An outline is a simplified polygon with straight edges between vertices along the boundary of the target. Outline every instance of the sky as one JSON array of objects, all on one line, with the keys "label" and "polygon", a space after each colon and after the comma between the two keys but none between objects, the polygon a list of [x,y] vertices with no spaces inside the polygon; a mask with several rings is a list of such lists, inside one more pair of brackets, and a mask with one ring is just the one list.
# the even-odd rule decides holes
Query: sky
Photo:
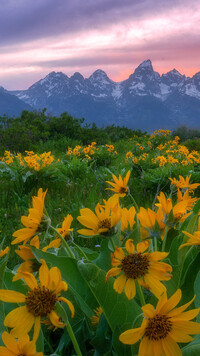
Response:
[{"label": "sky", "polygon": [[26,89],[35,82],[44,77],[51,71],[61,71],[69,76],[78,71],[87,79],[96,69],[103,69],[111,79],[118,82],[128,78],[140,63],[147,59],[151,59],[154,70],[162,74],[176,68],[180,73],[191,77],[200,70],[200,0],[194,0],[68,0],[0,0],[0,85],[9,90]]}]

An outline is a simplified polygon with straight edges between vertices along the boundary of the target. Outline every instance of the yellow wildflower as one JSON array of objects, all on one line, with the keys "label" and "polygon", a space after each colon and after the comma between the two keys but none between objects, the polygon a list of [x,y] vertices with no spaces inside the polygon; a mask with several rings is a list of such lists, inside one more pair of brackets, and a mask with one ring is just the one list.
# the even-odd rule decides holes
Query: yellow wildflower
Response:
[{"label": "yellow wildflower", "polygon": [[22,242],[22,241],[27,242],[31,237],[35,236],[39,229],[42,221],[44,205],[44,201],[47,191],[47,189],[44,193],[41,188],[38,190],[38,194],[37,196],[33,196],[32,199],[33,208],[29,209],[29,215],[27,216],[23,216],[21,217],[21,221],[25,228],[16,231],[13,235],[13,236],[17,238],[13,240],[11,244],[16,244]]},{"label": "yellow wildflower", "polygon": [[0,356],[43,356],[42,352],[37,353],[36,350],[36,346],[34,341],[30,341],[28,334],[24,334],[23,337],[19,337],[18,340],[14,340],[16,339],[10,334],[6,332],[3,332],[2,337],[3,342],[6,347],[2,346],[0,346]]},{"label": "yellow wildflower", "polygon": [[114,254],[111,253],[112,266],[115,268],[111,268],[107,273],[106,278],[106,282],[109,277],[120,275],[115,281],[113,287],[117,293],[121,294],[124,288],[126,296],[129,300],[135,297],[136,291],[136,286],[135,281],[137,280],[139,284],[148,289],[158,298],[162,293],[166,291],[166,287],[159,281],[168,281],[171,277],[172,267],[168,264],[158,261],[167,257],[169,253],[161,252],[154,252],[152,253],[148,252],[144,253],[149,246],[149,242],[145,241],[137,244],[137,252],[135,251],[135,247],[131,239],[126,241],[126,249],[129,254],[125,254],[122,248],[116,248]]},{"label": "yellow wildflower", "polygon": [[49,270],[44,260],[41,260],[42,264],[39,270],[39,285],[33,274],[26,272],[21,272],[22,275],[25,282],[30,288],[26,295],[12,290],[0,290],[0,300],[5,302],[16,303],[25,303],[25,305],[18,307],[7,314],[4,320],[4,325],[7,327],[12,328],[12,335],[15,337],[21,337],[29,332],[35,323],[33,340],[36,341],[40,331],[40,323],[42,318],[49,318],[52,324],[59,328],[64,326],[54,309],[57,301],[62,301],[66,303],[71,311],[72,318],[74,315],[74,308],[72,303],[67,299],[60,296],[60,292],[68,289],[67,283],[61,280],[61,275],[60,271],[57,267],[53,267]]},{"label": "yellow wildflower", "polygon": [[128,191],[128,186],[127,186],[130,175],[130,169],[127,173],[125,178],[123,180],[120,174],[118,179],[115,175],[112,175],[112,177],[115,183],[108,181],[105,182],[109,184],[114,188],[106,188],[106,189],[114,191],[115,193],[119,195],[119,197],[124,197]]},{"label": "yellow wildflower", "polygon": [[141,327],[133,329],[130,329],[122,333],[119,338],[122,343],[131,345],[136,343],[141,339],[138,356],[181,356],[182,353],[177,343],[188,343],[194,339],[189,335],[200,334],[200,324],[190,321],[192,319],[196,317],[199,313],[199,308],[184,312],[193,301],[194,298],[186,304],[178,308],[175,308],[181,299],[182,294],[179,288],[167,301],[167,296],[165,292],[160,298],[155,309],[150,303],[142,307],[144,318]]}]

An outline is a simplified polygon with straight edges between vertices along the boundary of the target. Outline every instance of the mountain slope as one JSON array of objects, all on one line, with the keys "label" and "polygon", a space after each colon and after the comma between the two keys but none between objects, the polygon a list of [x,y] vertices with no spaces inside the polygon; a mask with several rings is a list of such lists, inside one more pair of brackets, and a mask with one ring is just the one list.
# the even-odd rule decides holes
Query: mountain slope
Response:
[{"label": "mountain slope", "polygon": [[31,106],[27,103],[24,102],[14,95],[12,95],[7,91],[4,88],[0,87],[0,116],[6,115],[7,116],[16,116],[21,114],[22,110],[28,110],[28,111],[32,110]]}]

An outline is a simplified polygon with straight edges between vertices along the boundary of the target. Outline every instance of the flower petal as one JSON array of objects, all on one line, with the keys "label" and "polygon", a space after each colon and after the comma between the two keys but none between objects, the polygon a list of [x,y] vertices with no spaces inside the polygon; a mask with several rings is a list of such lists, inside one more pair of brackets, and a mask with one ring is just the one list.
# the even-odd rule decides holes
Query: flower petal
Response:
[{"label": "flower petal", "polygon": [[124,288],[126,281],[126,277],[123,273],[122,275],[118,277],[115,281],[113,285],[113,287],[117,293],[121,294]]},{"label": "flower petal", "polygon": [[33,339],[32,339],[34,343],[36,342],[39,336],[40,330],[40,317],[36,317],[35,320],[34,330],[33,335]]},{"label": "flower petal", "polygon": [[171,310],[178,304],[181,299],[182,293],[180,289],[178,289],[166,302],[159,310],[160,313],[166,314]]},{"label": "flower petal", "polygon": [[[18,352],[17,342],[9,333],[5,332],[4,331],[2,335],[2,339],[3,341],[5,346],[11,351],[17,354]],[[1,351],[0,354],[1,356]]]},{"label": "flower petal", "polygon": [[122,343],[130,345],[138,342],[141,337],[143,336],[144,332],[144,327],[141,326],[140,328],[132,329],[130,329],[122,333],[119,337],[119,339]]},{"label": "flower petal", "polygon": [[16,303],[24,303],[25,301],[26,296],[23,294],[15,291],[9,290],[2,290],[4,289],[0,290],[0,300],[5,302]]},{"label": "flower petal", "polygon": [[75,312],[75,310],[73,305],[68,299],[63,297],[59,297],[59,300],[65,302],[68,306],[71,312],[71,316],[73,319]]},{"label": "flower petal", "polygon": [[130,300],[135,297],[136,291],[135,280],[130,278],[129,278],[126,283],[125,288],[125,293],[128,299]]},{"label": "flower petal", "polygon": [[39,278],[41,286],[43,286],[48,287],[49,283],[49,270],[45,261],[46,260],[41,259],[42,264],[40,268],[39,269]]},{"label": "flower petal", "polygon": [[133,254],[135,250],[135,245],[134,247],[133,240],[132,239],[128,239],[126,242],[125,246],[128,253]]},{"label": "flower petal", "polygon": [[115,276],[121,273],[122,272],[121,268],[115,267],[113,268],[112,268],[107,272],[105,280],[106,282],[108,279],[109,278]]},{"label": "flower petal", "polygon": [[178,345],[173,339],[169,337],[169,335],[165,338],[161,339],[162,346],[166,356],[182,356],[182,353]]},{"label": "flower petal", "polygon": [[32,314],[28,312],[28,310],[26,306],[22,306],[24,307],[19,307],[13,310],[8,314],[4,320],[4,325],[11,328],[15,328],[11,331],[11,333],[14,337],[17,336],[17,337],[29,332],[33,325],[35,318]]}]

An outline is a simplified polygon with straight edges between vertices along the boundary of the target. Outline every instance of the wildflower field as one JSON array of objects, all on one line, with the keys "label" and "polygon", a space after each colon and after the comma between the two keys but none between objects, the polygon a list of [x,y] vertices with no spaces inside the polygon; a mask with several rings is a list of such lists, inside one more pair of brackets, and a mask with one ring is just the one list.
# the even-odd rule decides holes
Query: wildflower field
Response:
[{"label": "wildflower field", "polygon": [[75,144],[64,152],[39,152],[28,151],[21,153],[5,151],[0,156],[0,310],[0,356],[64,355],[127,356],[194,356],[200,354],[200,199],[200,151],[191,150],[181,143],[178,136],[173,137],[170,131],[158,130],[152,135],[135,136],[118,142],[99,145],[94,141],[84,146]]}]

